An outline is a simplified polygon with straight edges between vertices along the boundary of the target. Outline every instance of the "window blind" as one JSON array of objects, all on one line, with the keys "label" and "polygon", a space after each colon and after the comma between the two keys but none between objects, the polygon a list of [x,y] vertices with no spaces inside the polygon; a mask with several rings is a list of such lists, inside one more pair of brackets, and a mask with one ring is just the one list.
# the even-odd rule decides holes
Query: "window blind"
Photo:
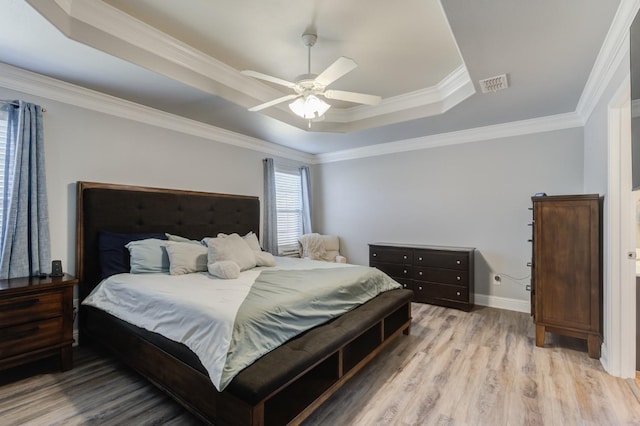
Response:
[{"label": "window blind", "polygon": [[284,169],[276,167],[275,175],[278,244],[279,254],[283,256],[297,255],[298,251],[298,240],[302,233],[302,195],[300,175],[298,169]]}]

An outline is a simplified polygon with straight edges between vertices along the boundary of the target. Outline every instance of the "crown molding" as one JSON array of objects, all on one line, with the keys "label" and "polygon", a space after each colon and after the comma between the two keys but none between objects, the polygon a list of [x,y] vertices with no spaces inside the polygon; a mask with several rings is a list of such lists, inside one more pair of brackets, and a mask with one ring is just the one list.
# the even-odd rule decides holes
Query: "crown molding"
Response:
[{"label": "crown molding", "polygon": [[640,0],[622,0],[617,11],[607,34],[577,105],[576,111],[585,125],[611,80],[629,51],[629,29],[640,7]]},{"label": "crown molding", "polygon": [[[106,51],[110,54],[135,63],[140,66],[245,107],[268,101],[288,94],[265,83],[243,75],[232,67],[100,0],[54,0],[53,4],[60,10],[53,12],[50,5],[44,4],[39,0],[26,0],[69,38]],[[372,127],[376,121],[367,119],[380,117],[387,124],[441,114],[476,92],[464,63],[435,86],[387,98],[375,106],[358,106],[342,109],[334,108],[327,113],[323,125],[315,129],[330,132],[343,132]],[[259,112],[306,131],[306,123],[290,113],[284,104]],[[150,60],[148,55],[124,53],[122,49],[148,53],[161,61]],[[105,34],[116,39],[121,43],[98,42]],[[57,11],[64,14],[64,22],[52,17]],[[82,23],[84,30],[80,31],[74,23]],[[176,66],[184,72],[175,71]]]},{"label": "crown molding", "polygon": [[314,163],[319,164],[357,159],[376,156],[454,145],[529,134],[573,128],[582,127],[583,122],[577,113],[566,113],[557,115],[469,129],[379,144],[358,148],[315,155]]},{"label": "crown molding", "polygon": [[0,63],[0,86],[5,88],[103,113],[114,116],[202,138],[213,141],[260,152],[309,164],[313,162],[313,155],[254,138],[148,107],[38,74],[8,65]]}]

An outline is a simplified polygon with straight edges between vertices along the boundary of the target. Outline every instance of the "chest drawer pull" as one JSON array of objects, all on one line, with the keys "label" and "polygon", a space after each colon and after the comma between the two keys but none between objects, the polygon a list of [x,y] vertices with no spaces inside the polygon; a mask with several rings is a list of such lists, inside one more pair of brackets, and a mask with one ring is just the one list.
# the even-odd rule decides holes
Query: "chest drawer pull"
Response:
[{"label": "chest drawer pull", "polygon": [[377,253],[373,253],[372,255],[373,257],[377,257]]},{"label": "chest drawer pull", "polygon": [[424,288],[421,286],[419,286],[418,289],[421,290]]},{"label": "chest drawer pull", "polygon": [[423,272],[421,271],[419,271],[419,275],[422,276],[423,274]]},{"label": "chest drawer pull", "polygon": [[406,261],[407,257],[406,254],[405,256],[404,254],[403,259],[405,259]]},{"label": "chest drawer pull", "polygon": [[407,274],[407,270],[403,270],[403,273],[406,274]]},{"label": "chest drawer pull", "polygon": [[419,257],[418,260],[421,261],[424,259],[421,257]]},{"label": "chest drawer pull", "polygon": [[461,294],[458,290],[456,293],[457,296],[460,296]]},{"label": "chest drawer pull", "polygon": [[456,260],[456,264],[460,265],[461,263],[461,261],[460,260]]},{"label": "chest drawer pull", "polygon": [[21,309],[29,307],[34,305],[39,302],[39,298],[34,298],[36,299],[32,299],[15,303],[11,304],[0,305],[0,311],[5,311]]},{"label": "chest drawer pull", "polygon": [[461,278],[462,277],[458,276],[456,277],[459,282],[461,279]]}]

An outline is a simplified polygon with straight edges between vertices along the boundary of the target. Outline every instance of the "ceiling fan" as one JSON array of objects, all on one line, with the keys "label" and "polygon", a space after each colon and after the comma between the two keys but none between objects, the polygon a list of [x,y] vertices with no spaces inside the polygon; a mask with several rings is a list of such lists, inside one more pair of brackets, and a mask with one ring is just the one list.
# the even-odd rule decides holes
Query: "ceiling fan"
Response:
[{"label": "ceiling fan", "polygon": [[323,114],[331,107],[317,96],[331,99],[369,105],[377,105],[381,100],[380,96],[337,90],[329,90],[325,88],[357,67],[357,63],[353,59],[342,56],[318,75],[311,73],[311,48],[317,40],[317,34],[305,33],[302,37],[303,44],[308,48],[308,72],[297,77],[294,83],[255,71],[247,70],[240,71],[242,74],[293,89],[295,93],[278,98],[250,108],[249,111],[258,111],[287,101],[295,100],[288,105],[295,114],[305,119],[314,120],[322,119]]}]

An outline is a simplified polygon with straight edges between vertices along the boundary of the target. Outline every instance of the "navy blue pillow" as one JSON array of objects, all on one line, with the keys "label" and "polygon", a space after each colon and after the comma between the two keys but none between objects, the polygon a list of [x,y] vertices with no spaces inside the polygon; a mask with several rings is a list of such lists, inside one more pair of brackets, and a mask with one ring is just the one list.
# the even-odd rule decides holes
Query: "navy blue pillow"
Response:
[{"label": "navy blue pillow", "polygon": [[125,245],[132,241],[135,241],[152,238],[167,240],[165,233],[131,233],[127,234],[110,232],[111,231],[100,230],[98,236],[98,240],[99,258],[101,270],[101,278],[104,279],[115,274],[130,272],[130,255]]}]

